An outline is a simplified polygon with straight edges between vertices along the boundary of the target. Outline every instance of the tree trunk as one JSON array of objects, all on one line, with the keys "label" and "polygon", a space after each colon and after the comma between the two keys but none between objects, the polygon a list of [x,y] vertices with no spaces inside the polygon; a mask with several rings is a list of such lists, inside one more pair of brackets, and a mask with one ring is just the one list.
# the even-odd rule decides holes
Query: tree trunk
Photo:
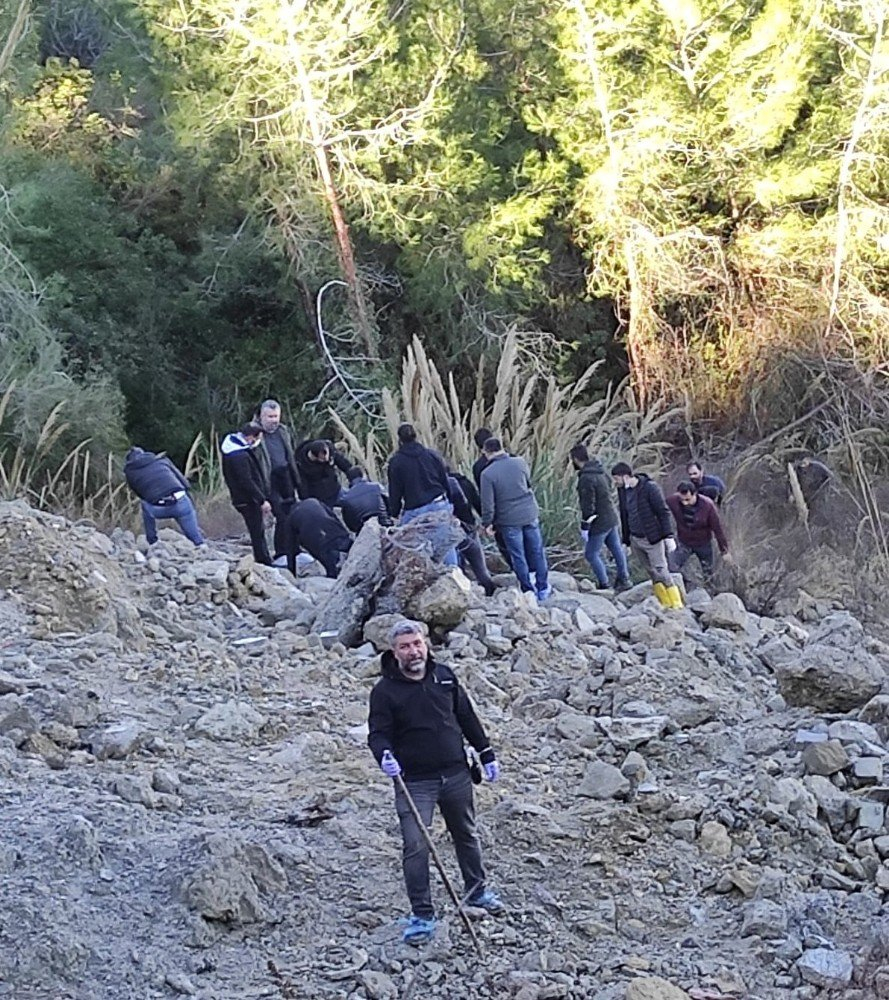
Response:
[{"label": "tree trunk", "polygon": [[295,39],[291,39],[291,56],[302,95],[305,114],[317,167],[333,222],[337,252],[342,273],[349,289],[353,314],[365,353],[370,357],[375,356],[374,332],[366,301],[357,271],[348,225],[344,216],[332,174],[318,107],[309,77],[304,64],[301,51]]}]

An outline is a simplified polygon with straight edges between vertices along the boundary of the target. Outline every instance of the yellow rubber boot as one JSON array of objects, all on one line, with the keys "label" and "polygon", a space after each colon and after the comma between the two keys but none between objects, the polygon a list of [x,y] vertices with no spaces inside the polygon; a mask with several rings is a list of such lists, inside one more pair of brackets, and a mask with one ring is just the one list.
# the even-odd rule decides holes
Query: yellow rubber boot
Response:
[{"label": "yellow rubber boot", "polygon": [[667,587],[662,582],[655,582],[653,585],[653,591],[658,600],[663,607],[668,608],[672,607]]},{"label": "yellow rubber boot", "polygon": [[682,609],[684,605],[680,589],[675,583],[670,586],[665,588],[666,597],[668,602],[667,606],[673,609]]}]

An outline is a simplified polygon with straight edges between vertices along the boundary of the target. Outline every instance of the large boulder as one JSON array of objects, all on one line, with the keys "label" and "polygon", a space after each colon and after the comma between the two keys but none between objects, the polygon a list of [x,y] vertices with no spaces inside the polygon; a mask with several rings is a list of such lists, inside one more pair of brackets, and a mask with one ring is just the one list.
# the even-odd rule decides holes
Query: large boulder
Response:
[{"label": "large boulder", "polygon": [[364,623],[370,615],[373,599],[382,579],[382,531],[375,518],[365,523],[351,548],[337,578],[319,607],[312,628],[313,632],[323,634],[348,646],[357,645],[361,643]]},{"label": "large boulder", "polygon": [[866,649],[864,631],[860,623],[845,611],[826,616],[810,634],[798,656],[786,655],[772,660],[781,693],[790,705],[810,705],[823,712],[846,712],[864,705],[881,690],[886,673],[881,661]]},{"label": "large boulder", "polygon": [[746,628],[748,623],[748,614],[742,600],[735,593],[726,592],[715,595],[702,612],[701,619],[703,623],[709,627],[716,627],[742,630]]},{"label": "large boulder", "polygon": [[471,583],[458,568],[444,569],[433,579],[431,583],[409,600],[405,609],[409,617],[424,622],[432,628],[449,628],[459,624],[470,605],[471,593]]}]

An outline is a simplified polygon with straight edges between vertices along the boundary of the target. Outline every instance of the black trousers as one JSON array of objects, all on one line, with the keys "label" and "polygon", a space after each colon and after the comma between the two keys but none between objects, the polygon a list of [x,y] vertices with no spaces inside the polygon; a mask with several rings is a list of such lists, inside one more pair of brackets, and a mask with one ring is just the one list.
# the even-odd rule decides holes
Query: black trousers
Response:
[{"label": "black trousers", "polygon": [[266,565],[272,565],[272,560],[266,543],[263,512],[260,504],[251,503],[235,506],[244,520],[250,537],[254,558],[259,563]]},{"label": "black trousers", "polygon": [[272,494],[270,501],[275,519],[273,542],[275,559],[287,553],[287,537],[288,533],[287,518],[295,502],[293,497],[287,498]]}]

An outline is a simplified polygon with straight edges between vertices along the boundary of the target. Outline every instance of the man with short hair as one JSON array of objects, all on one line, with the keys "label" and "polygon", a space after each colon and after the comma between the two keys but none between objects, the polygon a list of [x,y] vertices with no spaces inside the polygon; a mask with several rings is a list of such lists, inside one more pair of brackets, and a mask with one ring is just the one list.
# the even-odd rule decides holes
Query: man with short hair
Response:
[{"label": "man with short hair", "polygon": [[719,476],[704,473],[701,463],[697,459],[689,462],[686,468],[688,478],[696,488],[698,494],[712,500],[717,506],[721,506],[726,490],[725,482]]},{"label": "man with short hair", "polygon": [[706,496],[701,495],[692,481],[679,482],[676,493],[666,500],[676,524],[677,544],[675,549],[669,556],[670,569],[674,572],[681,572],[692,553],[697,557],[706,580],[712,576],[714,565],[713,539],[715,538],[722,554],[727,560],[729,551],[728,545],[716,504]]},{"label": "man with short hair", "polygon": [[570,458],[578,474],[577,488],[581,515],[581,534],[585,543],[584,555],[594,572],[599,589],[606,589],[609,585],[607,569],[601,555],[603,545],[607,547],[613,556],[617,571],[615,590],[622,591],[631,587],[626,556],[618,533],[618,518],[611,498],[611,486],[599,458],[591,459],[586,446],[579,444],[570,450]]},{"label": "man with short hair", "polygon": [[291,432],[281,421],[281,405],[276,399],[266,399],[260,406],[258,421],[264,433],[256,450],[256,456],[268,484],[269,499],[275,519],[274,542],[274,559],[285,554],[284,537],[287,516],[295,500],[299,475],[295,458]]},{"label": "man with short hair", "polygon": [[388,508],[388,498],[381,484],[367,479],[362,468],[354,465],[347,473],[349,487],[341,497],[340,506],[342,517],[346,526],[351,532],[358,534],[366,521],[376,517],[381,525],[391,525],[391,519]]},{"label": "man with short hair", "polygon": [[269,488],[256,454],[256,447],[262,437],[262,426],[248,421],[238,431],[229,434],[224,438],[221,447],[223,477],[229,490],[232,504],[243,518],[248,531],[255,560],[263,565],[273,565],[265,537],[264,518],[272,512],[268,494]]},{"label": "man with short hair", "polygon": [[[464,748],[464,738],[478,754],[487,780],[493,782],[499,777],[499,763],[469,699],[450,667],[436,662],[428,649],[421,624],[407,620],[396,623],[390,633],[390,648],[381,658],[381,678],[370,693],[368,744],[377,762],[388,777],[401,778],[427,829],[431,826],[434,809],[438,805],[455,848],[468,905],[497,913],[504,909],[498,896],[486,887],[480,845],[476,831],[472,784]],[[418,945],[432,937],[436,922],[430,887],[428,845],[400,786],[396,781],[395,801],[403,842],[403,873],[412,911],[402,938],[408,943]]]},{"label": "man with short hair", "polygon": [[[387,469],[390,511],[404,525],[425,514],[453,511],[448,497],[448,480],[446,466],[441,456],[435,451],[419,443],[415,429],[411,424],[403,423],[397,429],[398,448],[389,461]],[[458,562],[456,551],[452,548],[443,556],[443,562],[447,565],[457,566]]]},{"label": "man with short hair", "polygon": [[300,499],[314,498],[331,508],[338,505],[343,490],[339,472],[346,473],[352,466],[348,459],[336,449],[331,441],[324,438],[312,441],[306,441],[297,448],[295,459],[299,473],[298,490]]},{"label": "man with short hair", "polygon": [[[541,603],[552,594],[548,582],[548,569],[539,520],[539,509],[531,483],[530,470],[524,459],[507,454],[498,438],[491,437],[483,444],[488,463],[481,473],[482,522],[488,534],[493,535],[496,529],[500,532],[509,553],[511,566],[523,591],[535,593]],[[532,570],[534,574],[534,584],[531,580]]]},{"label": "man with short hair", "polygon": [[295,501],[287,517],[285,549],[288,569],[296,577],[296,557],[302,548],[322,565],[328,578],[336,578],[344,555],[350,550],[353,540],[342,523],[328,507],[315,498]]},{"label": "man with short hair", "polygon": [[123,470],[128,486],[139,496],[146,539],[150,546],[158,541],[156,520],[171,519],[176,521],[185,536],[196,546],[204,545],[204,540],[199,527],[195,508],[189,496],[189,482],[167,456],[133,447],[127,453]]},{"label": "man with short hair", "polygon": [[672,517],[659,487],[645,473],[635,473],[627,463],[621,461],[612,468],[611,473],[617,487],[623,544],[628,545],[651,575],[655,595],[663,606],[669,608],[683,608],[680,590],[672,581],[667,557],[676,547]]}]

